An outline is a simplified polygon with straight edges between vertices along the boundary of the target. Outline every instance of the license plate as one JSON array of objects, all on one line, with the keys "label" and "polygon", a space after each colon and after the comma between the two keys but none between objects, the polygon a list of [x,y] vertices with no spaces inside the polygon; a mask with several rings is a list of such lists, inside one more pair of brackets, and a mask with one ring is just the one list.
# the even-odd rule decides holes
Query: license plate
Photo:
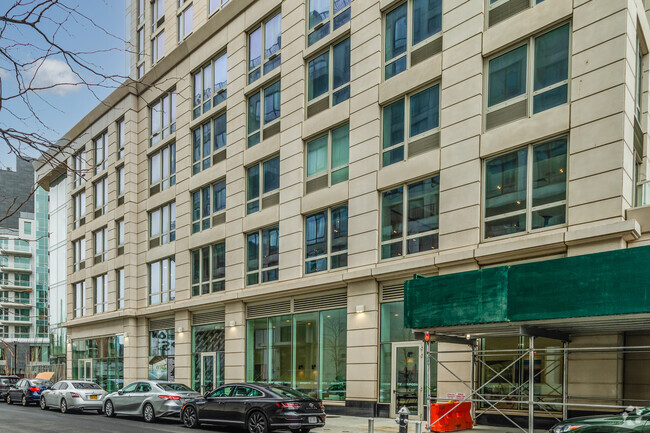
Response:
[{"label": "license plate", "polygon": [[92,395],[91,394],[90,399],[95,400],[97,400],[97,396],[96,395]]},{"label": "license plate", "polygon": [[308,417],[308,423],[311,424],[315,424],[319,422],[319,418],[317,417]]}]

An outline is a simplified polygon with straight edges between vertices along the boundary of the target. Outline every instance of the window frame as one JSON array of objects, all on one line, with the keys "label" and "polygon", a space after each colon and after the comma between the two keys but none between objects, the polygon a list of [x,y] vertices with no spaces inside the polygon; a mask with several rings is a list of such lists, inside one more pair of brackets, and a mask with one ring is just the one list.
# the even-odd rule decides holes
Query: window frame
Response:
[{"label": "window frame", "polygon": [[[175,256],[170,256],[147,264],[148,270],[148,305],[156,305],[171,302],[175,300]],[[156,292],[152,292],[152,267],[156,264],[158,264],[160,273],[159,277],[160,291]],[[167,290],[163,291],[163,287],[164,277],[163,279],[164,268],[163,263],[167,261]],[[152,298],[156,296],[160,296],[159,302],[152,302]],[[166,294],[167,299],[163,300]]]},{"label": "window frame", "polygon": [[[214,165],[213,158],[217,153],[224,151],[227,146],[228,133],[227,132],[227,111],[221,111],[220,113],[202,123],[195,128],[191,130],[192,172],[192,176],[208,169]],[[225,125],[225,143],[219,147],[215,147],[218,141],[216,136],[215,127],[222,118]],[[210,152],[205,156],[206,139],[205,128],[209,126],[209,142]],[[197,149],[199,154],[199,159],[195,160]],[[197,141],[197,132],[198,134],[198,144]]]},{"label": "window frame", "polygon": [[125,222],[124,218],[119,218],[121,219],[116,220],[115,225],[116,223],[116,245],[117,247],[124,246],[125,242]]},{"label": "window frame", "polygon": [[152,24],[152,33],[155,33],[157,29],[158,29],[164,24],[165,16],[165,11],[164,0],[151,0]]},{"label": "window frame", "polygon": [[[148,214],[148,232],[149,248],[153,248],[151,246],[153,241],[158,240],[158,244],[156,246],[167,244],[175,241],[176,219],[176,201],[171,201],[149,211]],[[159,217],[159,228],[160,232],[156,235],[153,235],[153,224],[156,212],[160,212]],[[169,224],[169,229],[165,231],[165,213],[166,211]]]},{"label": "window frame", "polygon": [[[280,236],[279,231],[279,224],[268,226],[245,234],[245,286],[251,286],[269,283],[275,281],[279,281],[279,253],[280,255],[279,240]],[[263,255],[264,247],[263,242],[265,230],[270,232],[274,230],[277,232],[278,242],[277,248],[278,250],[278,265],[263,267]],[[256,255],[258,264],[256,270],[249,270],[249,236],[257,235],[258,242]],[[276,278],[263,281],[263,273],[276,271]],[[249,283],[249,276],[253,275],[257,275],[256,282],[253,283]]]},{"label": "window frame", "polygon": [[[176,131],[177,109],[177,93],[175,88],[174,88],[164,93],[151,104],[149,106],[149,124],[150,146],[151,147],[174,135]],[[159,116],[160,128],[154,131],[154,117],[158,115],[158,114],[154,115],[154,112],[160,103],[160,107],[158,110]],[[165,125],[166,110],[167,108],[167,113],[169,117]]]},{"label": "window frame", "polygon": [[[73,272],[80,270],[85,268],[86,252],[86,241],[85,236],[83,236],[76,240],[72,241],[73,257]],[[85,266],[81,266],[83,262]]]},{"label": "window frame", "polygon": [[73,318],[83,317],[86,316],[87,311],[86,308],[86,284],[85,280],[73,283],[73,294],[72,298],[73,302]]},{"label": "window frame", "polygon": [[116,192],[117,198],[123,197],[125,193],[125,165],[123,164],[116,168]]},{"label": "window frame", "polygon": [[124,285],[125,277],[125,268],[123,267],[116,270],[116,284],[115,282],[116,288],[116,308],[117,310],[125,308],[125,283]]},{"label": "window frame", "polygon": [[[75,229],[86,223],[85,222],[86,210],[87,207],[86,194],[85,188],[79,192],[72,195],[73,209],[73,226]],[[82,219],[84,221],[82,224]]]},{"label": "window frame", "polygon": [[116,122],[117,149],[117,160],[121,160],[124,156],[125,150],[125,142],[126,144],[125,135],[126,134],[125,127],[125,120],[126,119],[122,118]]},{"label": "window frame", "polygon": [[[258,162],[250,166],[246,167],[246,189],[245,187],[246,195],[246,216],[260,211],[264,209],[263,204],[263,199],[280,191],[279,175],[280,177],[280,158],[279,153]],[[278,160],[278,187],[264,193],[264,180],[265,176],[264,165],[276,159]],[[258,167],[259,171],[258,178],[259,183],[258,186],[258,196],[250,199],[248,199],[249,183],[249,170],[254,167]],[[257,210],[253,211],[249,211],[249,205],[255,201],[259,201]]]},{"label": "window frame", "polygon": [[[346,232],[346,248],[332,253],[332,232],[333,228],[332,219],[332,212],[346,208],[346,217],[345,226],[348,227],[349,219],[349,204],[346,202],[322,210],[305,215],[303,219],[304,247],[304,252],[303,263],[305,276],[315,274],[343,269],[347,269],[347,260],[349,245],[348,237],[349,233],[349,227]],[[326,237],[327,251],[323,254],[307,257],[307,219],[324,212],[327,212],[326,219]],[[325,259],[327,264],[326,269],[308,272],[308,262],[314,262]],[[332,267],[332,258],[337,256],[346,256],[346,265],[342,266]]]},{"label": "window frame", "polygon": [[[281,122],[281,107],[277,117],[269,122],[265,121],[265,108],[266,90],[278,84],[279,88],[278,92],[280,96],[280,108],[282,101],[282,93],[281,80],[277,79],[271,83],[267,83],[248,95],[246,99],[247,100],[246,125],[247,148],[253,147],[263,142],[264,140],[264,130],[269,127]],[[250,131],[251,99],[256,96],[259,97],[259,110],[254,110],[259,112],[259,127],[252,131]],[[258,136],[257,139],[253,137]]]},{"label": "window frame", "polygon": [[[310,13],[311,9],[310,0],[306,2],[306,35],[307,48],[322,40],[335,31],[351,21],[351,6],[352,0],[347,0],[347,5],[343,6],[342,9],[335,13],[334,10],[334,5],[337,0],[328,0],[329,4],[328,17],[319,22],[312,27],[310,25]],[[327,31],[319,36],[317,33],[318,31],[327,26]],[[336,19],[343,16],[343,20],[336,25]],[[313,40],[309,39],[313,35],[318,36]],[[346,14],[349,16],[345,19]]]},{"label": "window frame", "polygon": [[[194,249],[190,251],[190,275],[191,297],[195,297],[220,292],[225,290],[225,283],[226,257],[225,240],[214,244],[207,245]],[[215,269],[215,260],[223,262],[223,276],[215,277],[214,273]],[[207,249],[209,266],[206,280],[204,280],[204,270],[205,252]],[[195,265],[196,257],[198,257],[199,268],[198,271],[198,282],[194,280],[195,272]],[[220,258],[217,256],[222,253],[224,255]],[[207,287],[207,291],[203,290]]]},{"label": "window frame", "polygon": [[[193,33],[193,3],[191,2],[179,1],[180,4],[177,13],[177,32],[178,44],[182,43],[183,41]],[[186,27],[189,23],[190,26],[189,32]],[[186,19],[189,12],[189,22]]]},{"label": "window frame", "polygon": [[230,3],[230,0],[216,0],[214,1],[219,3],[219,6],[212,10],[213,4],[212,0],[208,0],[208,16],[212,16],[215,13],[222,9],[228,4]]},{"label": "window frame", "polygon": [[[216,107],[218,107],[226,101],[227,97],[227,87],[228,81],[227,77],[228,71],[228,55],[226,49],[220,51],[207,62],[203,64],[193,72],[191,73],[193,94],[192,105],[192,119],[196,119],[209,112]],[[216,66],[224,61],[226,81],[215,84]],[[210,69],[209,88],[206,88],[206,83],[205,76],[208,65]],[[200,79],[201,85],[200,93],[197,93],[197,79]],[[199,94],[202,99],[197,103]],[[209,90],[209,96],[206,96],[206,90]],[[219,83],[219,88],[216,87]]]},{"label": "window frame", "polygon": [[[225,177],[212,183],[190,192],[190,200],[192,208],[191,217],[191,221],[192,225],[191,230],[191,234],[196,234],[216,226],[213,222],[213,218],[218,215],[225,214],[226,210],[225,202],[223,208],[215,210],[215,188],[221,184],[223,184],[223,191],[227,191],[227,186]],[[208,202],[209,210],[208,215],[203,215],[204,206],[205,190],[207,190],[209,194]],[[199,211],[199,218],[195,219],[194,210],[195,212],[195,197],[198,197]]]},{"label": "window frame", "polygon": [[[345,123],[331,128],[329,130],[310,139],[305,142],[304,160],[305,174],[305,194],[307,194],[306,189],[307,183],[315,179],[318,179],[326,175],[328,179],[328,187],[332,187],[332,186],[349,180],[349,162],[350,136],[349,123]],[[327,167],[325,171],[320,171],[309,176],[309,145],[326,136],[328,141],[327,146]],[[332,168],[333,152],[333,138],[334,132],[342,129],[347,127],[347,138],[348,162],[345,164]],[[338,172],[346,169],[347,173],[345,178],[334,183],[332,183],[332,173]]]},{"label": "window frame", "polygon": [[[419,87],[400,97],[392,100],[381,106],[381,113],[380,117],[381,121],[380,132],[381,140],[380,149],[381,153],[380,160],[380,168],[385,168],[397,163],[409,160],[409,145],[422,139],[436,134],[441,131],[441,83],[438,81]],[[413,97],[436,87],[438,92],[438,123],[436,127],[429,129],[414,136],[410,136],[411,122],[411,100]],[[384,135],[385,109],[401,101],[404,103],[404,111],[403,124],[404,138],[402,142],[393,145],[387,148],[384,147],[385,133]],[[384,164],[384,156],[403,145],[403,159],[389,164]],[[413,159],[421,154],[412,156]]]},{"label": "window frame", "polygon": [[[498,153],[482,159],[481,218],[481,242],[487,242],[520,236],[566,227],[568,218],[569,165],[570,145],[569,133],[565,133],[545,139],[513,148],[503,152]],[[526,206],[524,210],[507,212],[502,214],[495,215],[486,218],[487,170],[487,162],[495,158],[518,152],[523,149],[527,149],[526,172]],[[547,144],[562,138],[566,138],[566,166],[564,167],[565,183],[565,196],[564,200],[557,201],[536,206],[533,206],[533,192],[534,150],[535,146]],[[526,216],[526,227],[523,231],[500,235],[493,237],[486,237],[485,223],[488,222],[522,214]],[[534,211],[561,206],[562,204],[565,209],[565,222],[561,224],[557,224],[534,229],[532,227],[532,214]]]},{"label": "window frame", "polygon": [[[108,246],[108,229],[105,225],[104,227],[97,230],[93,231],[93,251],[94,263],[96,264],[107,260]],[[100,243],[98,241],[98,236],[100,233],[102,238]],[[101,247],[101,249],[97,248]]]},{"label": "window frame", "polygon": [[[103,171],[107,168],[107,162],[108,132],[104,131],[93,139],[94,167],[94,173],[95,175]],[[97,144],[102,143],[101,147],[101,151]]]},{"label": "window frame", "polygon": [[[328,99],[328,108],[331,108],[350,99],[351,95],[350,91],[351,81],[351,62],[350,58],[351,44],[351,38],[348,34],[345,38],[338,39],[322,50],[315,55],[306,60],[306,69],[307,77],[306,84],[307,88],[305,93],[307,98],[306,106],[307,106],[306,114],[309,118],[308,111],[309,107],[314,106],[324,99]],[[326,92],[322,94],[309,99],[309,87],[311,80],[310,63],[326,53],[328,54],[328,88]],[[347,66],[348,80],[343,83],[334,89],[335,63],[334,64],[335,57],[335,48],[347,42],[348,43],[347,60]],[[343,94],[347,91],[347,96],[335,103],[335,95],[340,93]]]},{"label": "window frame", "polygon": [[[104,177],[93,183],[93,202],[95,214],[97,218],[97,212],[101,211],[102,216],[107,213],[108,201],[108,176],[104,176]],[[102,193],[98,195],[98,189],[101,185]],[[98,199],[101,198],[101,201]]]},{"label": "window frame", "polygon": [[72,157],[72,166],[74,175],[73,178],[73,189],[74,189],[82,185],[86,180],[84,175],[87,171],[87,167],[86,152],[84,147],[75,153]]},{"label": "window frame", "polygon": [[165,42],[164,44],[165,37],[165,33],[164,29],[151,37],[151,42],[152,50],[151,54],[152,58],[152,67],[159,62],[164,58],[165,54]]},{"label": "window frame", "polygon": [[[439,251],[439,245],[440,225],[439,221],[440,215],[440,173],[390,187],[384,190],[380,191],[380,201],[379,206],[380,210],[379,221],[379,257],[381,261],[385,261],[398,260],[407,257],[412,257]],[[438,197],[437,205],[438,209],[437,218],[438,216],[438,225],[437,229],[417,233],[408,235],[409,217],[409,198],[408,187],[423,181],[436,179],[438,187],[437,193]],[[394,190],[402,188],[402,220],[401,224],[402,230],[402,235],[400,240],[394,239],[382,240],[382,233],[383,231],[384,193]],[[408,241],[425,237],[427,236],[436,236],[435,240],[436,247],[429,250],[418,251],[413,253],[408,253]],[[382,254],[382,247],[385,245],[395,244],[401,242],[401,253],[396,256],[384,258]]]},{"label": "window frame", "polygon": [[[103,275],[93,276],[93,298],[94,312],[95,314],[108,312],[108,283],[107,278],[108,274],[101,274]],[[98,283],[102,283],[102,287],[99,287]]]},{"label": "window frame", "polygon": [[[270,13],[250,30],[246,34],[246,83],[250,84],[268,75],[281,66],[282,40],[282,14],[281,10],[277,9]],[[265,52],[266,38],[266,28],[269,23],[278,16],[280,17],[280,48],[267,57]],[[251,69],[251,36],[259,29],[260,31],[260,63]],[[274,66],[265,73],[263,67],[278,58],[278,64]],[[259,76],[254,74],[259,70]]]},{"label": "window frame", "polygon": [[[148,156],[149,164],[149,187],[150,191],[155,186],[159,185],[159,192],[168,189],[176,184],[176,142],[171,142],[170,144],[162,147]],[[160,166],[159,165],[160,179],[153,183],[153,173],[154,157],[159,154]],[[164,150],[168,150],[168,163],[169,165],[168,170],[169,174],[168,177],[163,177],[165,166]]]},{"label": "window frame", "polygon": [[[412,68],[411,63],[411,58],[412,52],[432,42],[437,39],[442,37],[444,29],[444,15],[441,9],[441,14],[440,31],[424,39],[413,45],[413,8],[414,0],[406,0],[399,2],[382,12],[382,53],[381,51],[382,67],[381,72],[382,82],[389,80]],[[407,5],[406,46],[405,52],[395,56],[389,60],[386,60],[387,39],[388,32],[386,28],[388,15],[400,7],[405,4]],[[386,70],[387,66],[397,61],[403,56],[405,57],[406,65],[403,71],[398,72],[387,78]]]}]

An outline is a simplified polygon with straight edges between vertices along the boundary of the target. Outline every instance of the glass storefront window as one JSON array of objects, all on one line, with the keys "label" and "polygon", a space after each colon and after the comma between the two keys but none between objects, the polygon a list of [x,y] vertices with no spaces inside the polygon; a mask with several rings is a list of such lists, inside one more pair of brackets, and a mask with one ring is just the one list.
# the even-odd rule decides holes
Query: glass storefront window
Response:
[{"label": "glass storefront window", "polygon": [[295,352],[294,388],[304,393],[314,395],[317,393],[319,364],[318,361],[319,345],[318,330],[318,313],[306,313],[293,316],[295,334],[293,343]]},{"label": "glass storefront window", "polygon": [[175,353],[175,335],[173,329],[150,331],[149,346],[149,380],[159,380],[174,381],[175,377],[174,367],[175,363],[174,355]]},{"label": "glass storefront window", "polygon": [[109,337],[103,337],[90,340],[72,340],[73,379],[79,380],[83,379],[93,381],[109,392],[113,392],[123,387],[124,336],[111,336]]},{"label": "glass storefront window", "polygon": [[215,323],[213,324],[201,325],[192,327],[192,387],[199,392],[204,393],[216,388],[224,383],[225,371],[225,346],[224,323]]}]

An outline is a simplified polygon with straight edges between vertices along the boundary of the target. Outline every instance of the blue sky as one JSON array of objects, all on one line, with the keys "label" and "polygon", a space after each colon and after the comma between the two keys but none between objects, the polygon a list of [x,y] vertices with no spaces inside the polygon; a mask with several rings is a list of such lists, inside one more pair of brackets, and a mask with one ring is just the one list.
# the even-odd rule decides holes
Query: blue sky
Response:
[{"label": "blue sky", "polygon": [[[126,0],[62,0],[65,4],[75,9],[93,21],[100,29],[85,19],[69,20],[65,25],[65,31],[58,31],[54,39],[66,49],[77,52],[104,51],[100,53],[86,55],[85,59],[96,65],[98,70],[107,75],[126,75],[127,56],[124,50],[124,41],[127,37],[125,27],[125,8]],[[55,141],[69,130],[102,100],[111,93],[113,88],[94,88],[95,95],[89,90],[80,86],[70,86],[39,92],[38,96],[32,97],[31,102],[34,110],[47,127],[40,125],[30,114],[23,102],[10,102],[5,105],[24,120],[18,119],[3,108],[0,112],[0,123],[6,128],[14,128],[22,131],[39,133],[51,140]],[[39,72],[37,77],[49,83],[70,76],[64,63],[55,59],[41,66],[43,73]],[[15,91],[15,86],[6,70],[7,64],[0,61],[0,73],[5,97]],[[9,154],[7,145],[0,142],[0,168],[16,166],[13,154]],[[28,61],[37,57],[36,53],[25,49],[20,51],[20,56]],[[33,36],[27,33],[13,34],[17,40],[29,42]],[[0,9],[0,13],[4,13],[13,1],[3,0]],[[48,33],[54,33],[54,29],[50,26]]]}]

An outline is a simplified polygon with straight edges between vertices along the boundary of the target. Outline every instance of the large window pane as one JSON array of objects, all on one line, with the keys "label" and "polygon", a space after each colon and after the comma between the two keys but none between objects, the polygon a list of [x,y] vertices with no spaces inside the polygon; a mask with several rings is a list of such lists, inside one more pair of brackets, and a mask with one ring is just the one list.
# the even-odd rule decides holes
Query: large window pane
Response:
[{"label": "large window pane", "polygon": [[405,102],[404,99],[396,102],[385,107],[383,111],[383,148],[385,149],[391,147],[404,141],[404,108]]},{"label": "large window pane", "polygon": [[556,83],[566,80],[568,76],[569,38],[569,26],[568,24],[551,31],[535,39],[534,89],[539,90]]},{"label": "large window pane", "polygon": [[[275,16],[265,24],[265,58],[269,59],[268,58],[275,53],[281,49],[281,14],[278,14]],[[269,71],[265,71],[265,73]]]},{"label": "large window pane", "polygon": [[334,72],[333,77],[333,88],[335,89],[350,81],[350,39],[348,38],[333,47],[333,68]]},{"label": "large window pane", "polygon": [[279,182],[280,160],[278,156],[268,161],[263,164],[263,192],[266,193],[279,188]]},{"label": "large window pane", "polygon": [[320,319],[321,367],[320,377],[321,381],[321,398],[325,400],[336,400],[341,401],[345,400],[346,392],[347,339],[347,313],[346,309],[340,309],[320,312]]},{"label": "large window pane", "polygon": [[280,90],[280,81],[279,81],[264,89],[264,122],[268,123],[280,117],[280,101],[281,97]]},{"label": "large window pane", "polygon": [[485,216],[488,217],[526,209],[526,199],[527,159],[528,149],[525,148],[518,151],[510,153],[490,159],[486,163],[486,185]]},{"label": "large window pane", "polygon": [[565,200],[566,196],[566,156],[567,152],[566,137],[545,143],[540,144],[533,147],[533,201],[532,205],[535,207],[541,205]]},{"label": "large window pane", "polygon": [[249,382],[267,382],[269,378],[268,349],[268,344],[269,338],[268,331],[268,318],[247,320],[247,335],[246,342],[247,346],[246,353],[246,380]]},{"label": "large window pane", "polygon": [[435,128],[439,127],[439,84],[422,91],[410,97],[410,131],[409,136],[412,137]]},{"label": "large window pane", "polygon": [[439,201],[439,182],[438,177],[428,179],[408,185],[408,235],[421,233],[438,229]]},{"label": "large window pane", "polygon": [[307,146],[307,176],[309,177],[327,170],[328,135],[325,135],[309,142]]},{"label": "large window pane", "polygon": [[296,364],[294,370],[295,389],[308,394],[314,394],[318,392],[319,348],[319,332],[318,327],[319,321],[319,317],[318,313],[306,313],[302,314],[294,315],[294,343],[293,347],[295,360]]},{"label": "large window pane", "polygon": [[406,52],[407,38],[407,4],[406,2],[387,14],[386,17],[386,29],[385,52],[385,59],[387,62],[401,54]]},{"label": "large window pane", "polygon": [[526,93],[526,85],[527,45],[525,45],[493,59],[489,63],[488,107]]},{"label": "large window pane", "polygon": [[321,22],[329,17],[330,0],[309,0],[309,27],[310,29],[314,27]]},{"label": "large window pane", "polygon": [[392,239],[401,238],[402,234],[403,214],[403,187],[396,188],[382,193],[382,241],[386,241]]},{"label": "large window pane", "polygon": [[442,0],[413,0],[413,39],[412,44],[415,45],[431,36],[432,36],[441,31],[442,23]]},{"label": "large window pane", "polygon": [[270,374],[269,381],[275,383],[291,386],[292,367],[292,325],[291,316],[277,316],[269,319],[270,353],[269,368]]},{"label": "large window pane", "polygon": [[308,101],[326,93],[329,89],[329,51],[321,55],[310,61],[308,67]]}]

